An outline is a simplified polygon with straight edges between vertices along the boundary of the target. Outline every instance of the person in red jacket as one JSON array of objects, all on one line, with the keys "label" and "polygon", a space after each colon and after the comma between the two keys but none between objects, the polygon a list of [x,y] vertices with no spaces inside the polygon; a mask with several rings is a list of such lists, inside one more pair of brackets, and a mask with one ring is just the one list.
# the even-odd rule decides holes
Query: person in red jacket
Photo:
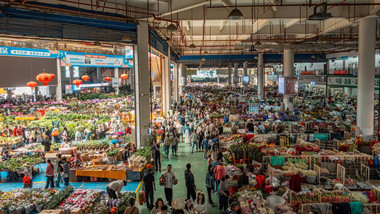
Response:
[{"label": "person in red jacket", "polygon": [[47,178],[47,180],[46,184],[45,189],[49,188],[49,184],[51,188],[54,188],[54,166],[51,162],[51,160],[47,160],[47,165],[45,177]]},{"label": "person in red jacket", "polygon": [[302,182],[302,178],[300,174],[298,173],[299,174],[292,175],[290,179],[290,188],[291,190],[296,192],[300,192],[302,188],[301,187]]}]

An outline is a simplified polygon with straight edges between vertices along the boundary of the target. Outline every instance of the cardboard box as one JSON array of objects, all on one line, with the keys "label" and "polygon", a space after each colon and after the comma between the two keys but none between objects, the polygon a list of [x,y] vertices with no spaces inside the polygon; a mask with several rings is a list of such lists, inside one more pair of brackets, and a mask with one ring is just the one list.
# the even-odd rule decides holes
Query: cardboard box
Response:
[{"label": "cardboard box", "polygon": [[76,208],[74,209],[69,213],[72,214],[81,214],[82,213],[80,208]]},{"label": "cardboard box", "polygon": [[39,213],[42,214],[63,214],[62,210],[43,210]]}]

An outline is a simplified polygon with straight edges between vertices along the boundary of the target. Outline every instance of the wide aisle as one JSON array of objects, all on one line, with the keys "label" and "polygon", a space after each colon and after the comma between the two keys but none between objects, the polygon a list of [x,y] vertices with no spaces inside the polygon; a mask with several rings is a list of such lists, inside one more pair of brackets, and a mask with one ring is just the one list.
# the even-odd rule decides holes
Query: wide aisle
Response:
[{"label": "wide aisle", "polygon": [[[207,168],[207,163],[203,156],[203,152],[197,152],[191,153],[191,146],[187,145],[184,143],[179,143],[178,156],[172,156],[170,148],[169,158],[166,158],[162,148],[161,156],[162,158],[162,173],[157,171],[155,174],[156,186],[157,190],[154,194],[154,202],[158,198],[162,198],[166,202],[163,186],[159,186],[159,178],[166,169],[168,164],[172,164],[172,169],[175,175],[178,180],[178,184],[174,186],[173,191],[173,199],[179,198],[183,201],[186,200],[186,191],[184,175],[185,168],[187,163],[191,163],[192,167],[191,169],[194,175],[195,181],[197,188],[202,190],[207,198],[207,191],[205,185],[205,180]],[[215,207],[208,206],[207,213],[214,214],[220,213],[218,210],[217,206]],[[145,214],[150,212],[145,205],[139,206],[140,212]],[[216,193],[212,193],[213,201],[218,206],[218,198]]]}]

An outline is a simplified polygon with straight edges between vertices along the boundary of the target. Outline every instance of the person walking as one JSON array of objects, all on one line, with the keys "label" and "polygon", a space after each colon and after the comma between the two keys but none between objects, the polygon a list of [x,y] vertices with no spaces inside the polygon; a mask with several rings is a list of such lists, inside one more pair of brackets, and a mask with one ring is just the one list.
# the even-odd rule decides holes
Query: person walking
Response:
[{"label": "person walking", "polygon": [[207,190],[208,198],[208,203],[213,206],[214,204],[212,199],[212,195],[211,193],[214,185],[213,180],[213,168],[211,164],[210,166],[209,164],[208,169],[206,176],[205,182]]},{"label": "person walking", "polygon": [[173,135],[172,137],[171,133],[168,133],[168,136],[165,138],[164,143],[164,149],[166,157],[167,159],[169,156],[169,149],[173,140]]},{"label": "person walking", "polygon": [[191,165],[189,162],[186,166],[185,174],[185,178],[187,191],[187,199],[190,199],[190,195],[194,202],[196,198],[196,191],[195,193],[196,187],[194,181],[194,176],[192,172],[191,171]]},{"label": "person walking", "polygon": [[175,177],[174,173],[172,171],[172,166],[170,163],[167,167],[167,171],[166,171],[163,173],[161,178],[164,182],[164,190],[166,199],[170,207],[172,205],[173,193],[173,185],[176,185],[178,181]]},{"label": "person walking", "polygon": [[127,183],[127,182],[123,180],[118,180],[114,181],[109,184],[108,185],[106,191],[110,198],[115,199],[116,199],[121,196],[121,194],[120,192],[124,185],[125,187]]},{"label": "person walking", "polygon": [[63,175],[62,175],[65,186],[68,186],[69,184],[70,168],[70,162],[68,161],[64,158],[62,159],[63,169]]},{"label": "person walking", "polygon": [[61,162],[60,160],[57,164],[57,179],[55,185],[57,188],[60,188],[60,183],[62,178],[63,172],[62,160]]},{"label": "person walking", "polygon": [[191,136],[192,148],[192,154],[194,151],[194,147],[196,147],[196,150],[199,151],[198,145],[199,137],[197,132],[193,132]]},{"label": "person walking", "polygon": [[47,160],[47,165],[45,177],[47,178],[45,189],[48,189],[50,184],[51,189],[52,188],[54,188],[54,166],[51,162],[51,160]]},{"label": "person walking", "polygon": [[221,181],[220,183],[219,194],[219,210],[223,212],[228,208],[228,196],[230,195],[229,191],[230,187],[228,183],[229,177],[227,174]]},{"label": "person walking", "polygon": [[156,189],[155,180],[152,169],[150,167],[148,170],[148,174],[144,176],[143,181],[143,189],[145,192],[146,200],[146,204],[148,209],[152,209],[154,207],[153,203],[154,199],[154,192]]},{"label": "person walking", "polygon": [[153,156],[155,164],[155,171],[159,170],[160,173],[161,171],[161,161],[160,144],[160,140],[157,140],[157,142],[153,144],[152,148],[153,152]]},{"label": "person walking", "polygon": [[177,138],[177,137],[174,133],[173,135],[173,139],[171,141],[172,152],[173,156],[177,156],[178,146],[179,138]]}]

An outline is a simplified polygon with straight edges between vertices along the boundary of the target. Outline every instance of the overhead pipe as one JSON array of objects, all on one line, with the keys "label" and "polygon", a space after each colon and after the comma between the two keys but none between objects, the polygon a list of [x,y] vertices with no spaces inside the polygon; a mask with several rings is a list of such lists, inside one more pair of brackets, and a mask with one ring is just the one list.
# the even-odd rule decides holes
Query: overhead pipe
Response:
[{"label": "overhead pipe", "polygon": [[[176,24],[180,33],[182,40],[184,38],[182,30],[180,27],[180,22],[178,21],[162,18],[156,16],[155,14],[151,13],[138,11],[132,10],[123,9],[119,8],[110,7],[103,5],[105,6],[98,6],[101,8],[113,10],[117,10],[127,12],[141,14],[149,16],[152,16],[154,20],[164,21],[174,23]],[[83,5],[88,6],[92,6],[91,4],[87,3],[79,2],[68,0],[58,0],[58,1],[75,4]]]},{"label": "overhead pipe", "polygon": [[[332,7],[339,6],[379,6],[380,4],[380,3],[348,3],[342,4],[341,2],[339,3],[328,3],[328,5]],[[313,4],[277,4],[276,7],[311,7],[321,5],[319,4],[311,3]],[[235,7],[239,8],[256,7],[269,7],[269,5],[263,4],[261,5],[238,5]],[[208,6],[208,8],[229,8],[229,6]]]}]

